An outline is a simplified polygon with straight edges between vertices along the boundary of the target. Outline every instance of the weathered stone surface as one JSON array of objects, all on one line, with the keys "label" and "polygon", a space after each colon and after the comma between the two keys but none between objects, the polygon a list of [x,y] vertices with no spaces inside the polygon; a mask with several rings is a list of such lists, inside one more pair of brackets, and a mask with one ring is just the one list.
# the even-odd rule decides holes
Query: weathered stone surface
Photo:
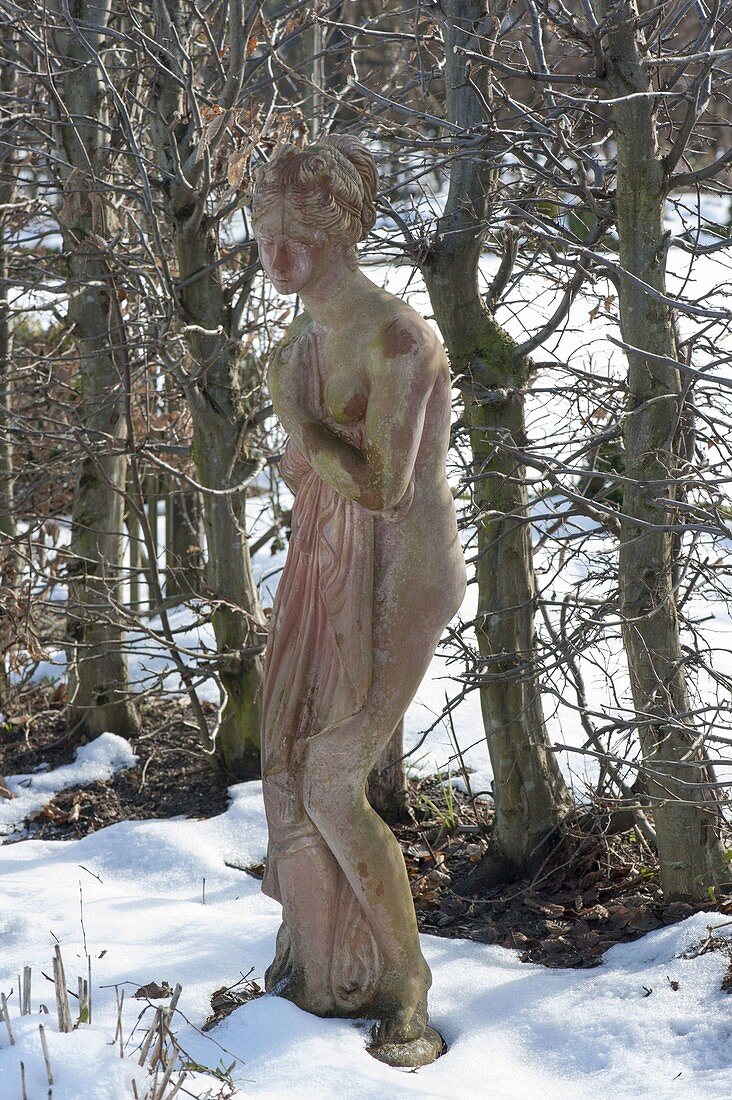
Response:
[{"label": "weathered stone surface", "polygon": [[442,1052],[442,1038],[427,1024],[427,992],[432,979],[420,948],[416,918],[403,859],[397,841],[365,799],[366,778],[418,689],[444,627],[460,607],[465,589],[465,569],[445,466],[450,424],[450,380],[443,348],[427,323],[403,302],[374,285],[358,268],[356,246],[373,225],[376,171],[368,150],[353,138],[331,138],[304,150],[286,146],[257,176],[252,217],[264,269],[279,292],[298,294],[305,308],[290,327],[270,366],[269,385],[274,408],[289,437],[281,466],[282,475],[295,494],[291,543],[272,614],[266,661],[262,732],[263,786],[269,830],[269,852],[263,889],[283,905],[275,958],[266,975],[266,988],[317,1014],[378,1019],[370,1052],[391,1065],[420,1065]]}]

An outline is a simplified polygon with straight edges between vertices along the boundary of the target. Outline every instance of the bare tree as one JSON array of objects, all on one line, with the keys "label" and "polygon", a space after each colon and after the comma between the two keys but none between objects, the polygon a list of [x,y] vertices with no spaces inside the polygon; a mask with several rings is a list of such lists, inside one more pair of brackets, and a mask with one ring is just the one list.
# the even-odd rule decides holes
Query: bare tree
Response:
[{"label": "bare tree", "polygon": [[[3,50],[4,59],[0,64],[0,94],[4,115],[0,124],[0,536],[3,540],[0,555],[0,579],[8,605],[14,602],[20,585],[22,564],[16,545],[17,529],[14,501],[14,466],[10,427],[12,420],[12,370],[13,322],[10,304],[9,254],[11,247],[13,199],[16,191],[15,149],[13,140],[16,123],[13,110],[17,89],[18,71],[9,59],[10,48]],[[3,637],[0,653],[0,704],[4,703],[10,689],[5,650],[11,639]],[[0,48],[12,45],[12,30],[5,26],[0,37]],[[10,617],[13,608],[5,606],[5,616]]]},{"label": "bare tree", "polygon": [[[149,31],[138,23],[134,33],[137,45],[148,57],[149,90],[148,115],[156,160],[162,175],[163,207],[178,268],[174,298],[191,358],[190,369],[179,373],[193,417],[193,455],[201,485],[216,492],[204,494],[204,518],[207,546],[206,586],[215,604],[213,623],[221,658],[220,677],[226,695],[217,733],[217,751],[225,768],[240,779],[259,774],[259,735],[263,637],[263,620],[248,551],[244,487],[256,471],[257,463],[248,446],[260,395],[261,366],[257,358],[242,351],[247,300],[254,271],[225,288],[220,277],[220,222],[236,208],[219,202],[222,190],[222,163],[216,169],[217,147],[226,134],[226,122],[240,105],[246,70],[247,48],[254,21],[254,8],[246,15],[240,2],[220,5],[207,22],[192,4],[159,1],[154,6],[154,19]],[[207,138],[206,126],[218,117],[218,137]],[[216,42],[221,59],[214,60],[210,51]]]},{"label": "bare tree", "polygon": [[74,736],[89,736],[106,730],[125,735],[137,729],[138,719],[130,694],[119,616],[114,608],[121,596],[125,470],[124,376],[120,361],[124,339],[107,253],[116,229],[114,209],[104,199],[105,181],[110,168],[108,97],[96,59],[108,44],[110,5],[106,0],[80,0],[73,16],[65,4],[55,5],[52,35],[54,62],[46,85],[52,94],[51,107],[55,117],[53,160],[63,182],[64,198],[58,210],[68,268],[68,324],[78,353],[80,386],[78,443],[81,451],[73,505],[68,613],[69,665],[68,723]]},{"label": "bare tree", "polygon": [[447,2],[442,5],[440,20],[444,42],[446,115],[456,147],[450,168],[450,186],[445,208],[421,264],[437,321],[446,344],[455,380],[463,396],[463,417],[469,432],[472,455],[472,490],[477,511],[478,549],[476,564],[478,611],[475,626],[481,660],[480,690],[483,719],[494,776],[495,819],[489,851],[468,884],[509,881],[527,872],[546,856],[546,841],[555,834],[571,806],[556,756],[549,750],[536,665],[535,627],[536,597],[524,468],[515,451],[525,446],[524,393],[531,373],[531,361],[495,319],[494,310],[510,273],[515,250],[511,235],[506,235],[504,262],[486,295],[479,290],[478,264],[489,221],[497,167],[488,148],[472,149],[470,135],[487,124],[491,90],[486,68],[475,77],[461,49],[476,47],[489,52],[497,46],[508,4],[494,5],[487,16],[484,4]]},{"label": "bare tree", "polygon": [[[713,371],[723,362],[730,315],[722,308],[692,300],[692,267],[698,259],[729,247],[728,234],[704,223],[698,200],[695,228],[681,202],[674,213],[682,225],[673,235],[664,224],[669,196],[677,190],[699,187],[728,172],[732,154],[724,141],[730,33],[719,6],[661,4],[642,11],[626,0],[567,8],[526,0],[525,40],[531,43],[534,64],[526,65],[524,39],[502,56],[490,55],[483,44],[465,46],[464,56],[494,76],[494,98],[525,124],[511,151],[519,170],[533,174],[535,199],[517,204],[555,268],[574,270],[569,287],[583,270],[599,281],[598,300],[589,317],[612,316],[614,295],[601,288],[608,278],[618,291],[619,322],[628,368],[625,409],[612,382],[589,367],[573,372],[592,416],[601,415],[607,424],[588,438],[524,454],[525,461],[600,531],[620,541],[619,575],[602,577],[603,598],[567,595],[553,624],[548,603],[542,608],[553,647],[577,693],[577,707],[589,740],[583,751],[595,753],[646,836],[657,845],[666,899],[698,898],[731,878],[720,839],[720,787],[707,754],[710,741],[725,743],[719,704],[689,696],[690,668],[721,685],[725,675],[704,659],[710,644],[684,608],[702,577],[718,598],[721,590],[698,548],[699,540],[727,537],[714,495],[726,480],[720,467],[706,469],[697,447],[700,385],[708,385],[703,401],[728,403]],[[618,606],[632,693],[632,715],[610,722],[588,702],[577,660],[584,645],[608,642],[614,627],[598,625]],[[667,286],[666,259],[671,244],[689,256],[689,270],[676,295]],[[642,764],[635,764],[629,740],[626,759],[605,747],[613,735],[628,737],[635,728],[640,736]],[[729,455],[714,414],[704,416],[707,448]],[[626,761],[638,774],[632,788],[622,775]],[[567,625],[568,599],[580,612],[571,629]],[[701,351],[706,366],[692,367],[692,355]],[[649,824],[639,799],[651,808],[655,830]],[[583,458],[597,478],[580,476]],[[618,242],[602,234],[614,223]],[[681,341],[678,323],[692,331]]]},{"label": "bare tree", "polygon": [[[624,418],[625,478],[620,536],[620,592],[623,632],[645,766],[648,795],[652,797],[663,888],[667,900],[705,897],[708,889],[732,879],[720,839],[720,816],[710,799],[713,778],[692,717],[679,630],[676,566],[682,545],[678,530],[683,521],[684,482],[689,473],[685,444],[691,411],[688,381],[683,378],[672,304],[668,298],[665,272],[668,238],[663,222],[665,199],[677,182],[672,175],[703,112],[713,67],[714,13],[704,19],[700,43],[704,55],[695,66],[684,57],[675,64],[683,69],[686,108],[666,156],[659,149],[658,102],[652,77],[664,58],[651,58],[642,19],[632,0],[599,0],[596,5],[612,109],[617,152],[616,216],[620,251],[619,292],[620,325],[628,361],[628,407]],[[681,74],[664,81],[664,92],[669,93]]]}]

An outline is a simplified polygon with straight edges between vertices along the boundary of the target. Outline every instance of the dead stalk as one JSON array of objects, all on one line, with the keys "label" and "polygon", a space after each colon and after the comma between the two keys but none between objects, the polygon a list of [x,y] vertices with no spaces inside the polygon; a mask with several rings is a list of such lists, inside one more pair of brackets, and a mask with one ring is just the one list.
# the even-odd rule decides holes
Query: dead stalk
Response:
[{"label": "dead stalk", "polygon": [[164,1042],[166,1022],[165,1014],[163,1008],[157,1008],[156,1014],[157,1040],[151,1058],[151,1066],[156,1067],[160,1062],[162,1065],[162,1055],[164,1046]]},{"label": "dead stalk", "polygon": [[149,1048],[157,1026],[157,1012],[143,1040],[140,1050],[140,1055],[138,1061],[138,1065],[143,1065],[146,1059]]},{"label": "dead stalk", "polygon": [[119,987],[115,985],[115,995],[117,1007],[117,1024],[115,1034],[115,1040],[119,1039],[119,1050],[120,1058],[124,1058],[123,1041],[123,1031],[122,1016],[125,992],[123,988],[120,995]]},{"label": "dead stalk", "polygon": [[58,1022],[60,1031],[66,1033],[72,1031],[72,1022],[64,969],[60,948],[56,943],[53,966]]},{"label": "dead stalk", "polygon": [[46,1070],[49,1089],[49,1096],[50,1094],[53,1083],[53,1076],[50,1062],[50,1058],[45,1031],[44,1025],[39,1024],[39,1032]]},{"label": "dead stalk", "polygon": [[4,1019],[6,1025],[11,1046],[15,1044],[7,1003],[7,1000],[5,994],[0,994],[0,1005],[2,1009],[2,1016]]},{"label": "dead stalk", "polygon": [[174,1100],[174,1098],[182,1087],[187,1078],[187,1073],[184,1071],[181,1075],[178,1081],[173,1088],[167,1100]]}]

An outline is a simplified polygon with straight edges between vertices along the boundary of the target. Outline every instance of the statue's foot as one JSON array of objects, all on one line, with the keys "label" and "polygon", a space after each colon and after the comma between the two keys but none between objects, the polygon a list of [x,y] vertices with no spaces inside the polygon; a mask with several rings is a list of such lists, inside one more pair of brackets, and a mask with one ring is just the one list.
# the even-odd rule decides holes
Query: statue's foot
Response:
[{"label": "statue's foot", "polygon": [[384,1018],[372,1029],[371,1042],[367,1049],[372,1056],[387,1064],[398,1067],[417,1067],[431,1063],[445,1052],[447,1046],[442,1036],[427,1023],[427,997],[425,992],[420,997],[415,1007],[405,1007]]},{"label": "statue's foot", "polygon": [[442,1036],[432,1026],[426,1025],[421,1036],[402,1041],[396,1040],[379,1041],[378,1036],[379,1029],[376,1025],[372,1031],[372,1042],[366,1049],[376,1059],[390,1066],[408,1068],[415,1068],[432,1063],[446,1051],[446,1044]]}]

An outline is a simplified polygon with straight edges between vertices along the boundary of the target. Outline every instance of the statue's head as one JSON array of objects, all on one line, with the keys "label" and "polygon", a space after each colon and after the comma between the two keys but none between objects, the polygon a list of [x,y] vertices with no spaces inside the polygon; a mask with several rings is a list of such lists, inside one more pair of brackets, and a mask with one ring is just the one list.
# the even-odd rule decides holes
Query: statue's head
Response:
[{"label": "statue's head", "polygon": [[372,156],[361,142],[349,136],[331,136],[304,149],[293,146],[283,146],[267,165],[256,173],[252,204],[253,227],[264,269],[280,293],[297,293],[333,261],[333,251],[339,253],[351,267],[357,264],[356,246],[368,233],[375,221],[376,168]]}]

